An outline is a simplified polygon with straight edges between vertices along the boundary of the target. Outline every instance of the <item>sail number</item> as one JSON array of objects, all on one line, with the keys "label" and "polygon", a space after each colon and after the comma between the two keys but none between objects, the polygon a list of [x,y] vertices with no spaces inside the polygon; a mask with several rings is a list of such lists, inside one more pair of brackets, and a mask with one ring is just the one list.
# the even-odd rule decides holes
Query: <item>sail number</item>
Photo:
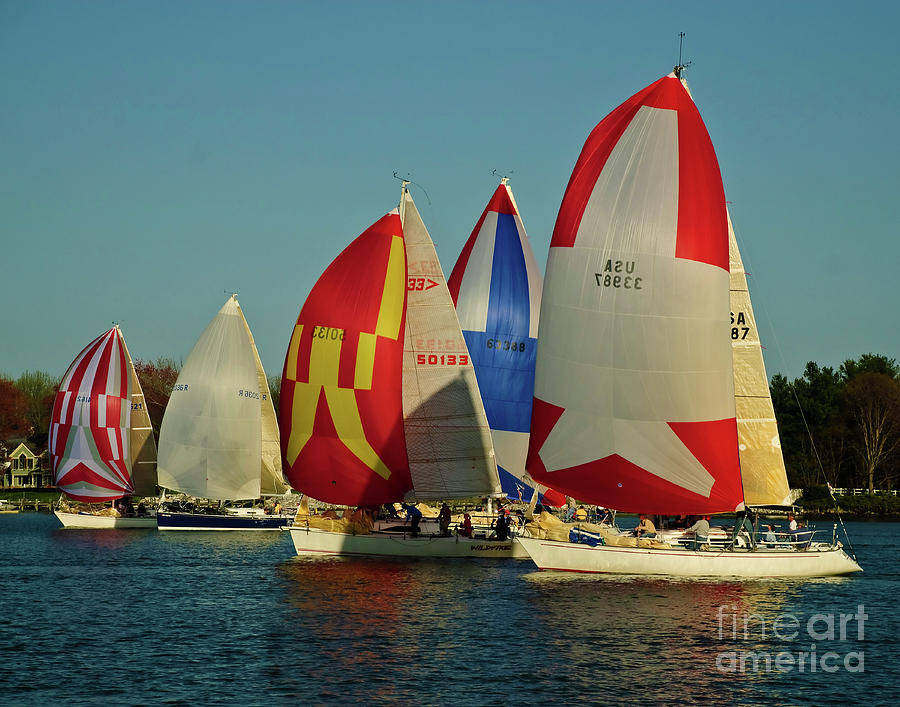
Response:
[{"label": "sail number", "polygon": [[409,291],[421,291],[430,289],[440,284],[429,278],[420,278],[408,278],[407,289]]},{"label": "sail number", "polygon": [[744,312],[739,312],[736,314],[731,311],[731,324],[733,325],[731,329],[731,336],[732,340],[745,340],[750,330],[750,326],[746,326],[746,317]]},{"label": "sail number", "polygon": [[491,349],[508,350],[523,352],[526,350],[526,342],[520,342],[495,339],[487,339],[487,348]]},{"label": "sail number", "polygon": [[132,403],[131,408],[133,410],[142,410],[144,407],[143,403]]},{"label": "sail number", "polygon": [[595,273],[595,279],[598,287],[610,287],[620,289],[626,289],[643,290],[642,283],[643,278],[634,275],[635,267],[635,261],[625,261],[608,259],[604,266],[602,272]]},{"label": "sail number", "polygon": [[76,398],[76,402],[85,403],[89,403],[91,402],[91,398],[90,396],[78,395]]},{"label": "sail number", "polygon": [[173,387],[173,392],[178,391],[184,391],[188,390],[189,386],[188,384],[178,384],[174,386]]},{"label": "sail number", "polygon": [[417,354],[417,365],[448,365],[452,366],[456,365],[465,366],[469,364],[469,359],[468,355],[464,355],[448,354],[444,355],[430,354]]},{"label": "sail number", "polygon": [[268,399],[265,393],[261,394],[260,392],[240,389],[238,392],[240,397],[248,398],[258,400],[262,397],[262,401]]},{"label": "sail number", "polygon": [[343,341],[345,333],[343,329],[321,326],[313,326],[311,333],[311,338],[338,340]]}]

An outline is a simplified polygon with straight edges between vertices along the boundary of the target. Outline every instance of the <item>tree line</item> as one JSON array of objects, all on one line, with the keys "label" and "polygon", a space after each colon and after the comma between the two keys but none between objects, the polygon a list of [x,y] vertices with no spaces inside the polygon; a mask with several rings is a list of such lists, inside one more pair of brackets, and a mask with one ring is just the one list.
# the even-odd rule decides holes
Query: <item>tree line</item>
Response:
[{"label": "tree line", "polygon": [[[802,376],[792,381],[780,374],[773,375],[770,387],[791,488],[810,488],[828,483],[835,487],[876,488],[893,489],[900,474],[900,368],[894,359],[870,353],[843,362],[837,370],[809,362]],[[60,380],[42,371],[26,371],[16,380],[0,374],[0,440],[25,438],[40,448],[46,447],[53,403]],[[157,440],[166,405],[181,366],[172,359],[163,357],[152,361],[136,360],[135,365]],[[269,385],[276,412],[278,408],[281,379],[278,375],[269,377]]]},{"label": "tree line", "polygon": [[789,481],[792,488],[808,488],[829,484],[834,487],[866,488],[871,494],[876,488],[893,490],[900,474],[900,370],[895,359],[870,353],[843,362],[837,370],[809,362],[802,376],[792,381],[779,374],[773,375],[770,387]]}]

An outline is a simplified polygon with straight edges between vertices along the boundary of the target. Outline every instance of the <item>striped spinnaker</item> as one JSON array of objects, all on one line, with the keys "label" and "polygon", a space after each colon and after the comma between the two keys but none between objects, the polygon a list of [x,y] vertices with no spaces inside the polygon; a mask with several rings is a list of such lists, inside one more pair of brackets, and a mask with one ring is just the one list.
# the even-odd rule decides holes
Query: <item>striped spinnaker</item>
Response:
[{"label": "striped spinnaker", "polygon": [[55,485],[72,499],[90,503],[110,501],[132,493],[134,489],[131,476],[130,444],[132,381],[130,362],[121,332],[118,327],[113,327],[95,339],[79,353],[64,375],[55,399],[49,434],[49,452]]}]

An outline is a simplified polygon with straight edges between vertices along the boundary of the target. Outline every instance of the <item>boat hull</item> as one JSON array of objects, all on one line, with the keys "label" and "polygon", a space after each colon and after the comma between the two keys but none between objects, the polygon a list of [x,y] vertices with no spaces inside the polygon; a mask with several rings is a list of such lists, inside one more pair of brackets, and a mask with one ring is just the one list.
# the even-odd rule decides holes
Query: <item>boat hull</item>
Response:
[{"label": "boat hull", "polygon": [[203,514],[177,513],[158,511],[156,518],[156,524],[159,530],[190,531],[275,531],[279,530],[287,523],[291,522],[293,518],[282,515],[250,515],[228,514]]},{"label": "boat hull", "polygon": [[655,549],[601,546],[593,547],[581,544],[524,537],[517,540],[540,569],[571,572],[692,577],[812,577],[842,575],[862,571],[858,564],[839,548],[802,551],[767,551],[745,552],[693,551],[681,549]]},{"label": "boat hull", "polygon": [[374,533],[363,535],[354,535],[318,529],[292,526],[288,528],[297,554],[301,556],[411,557],[437,558],[484,558],[527,559],[528,555],[514,539],[503,541],[457,536],[445,537],[433,535],[420,535],[416,537],[402,533]]},{"label": "boat hull", "polygon": [[84,513],[73,513],[57,511],[54,514],[60,521],[65,528],[82,529],[156,529],[156,516],[123,517],[99,515]]}]

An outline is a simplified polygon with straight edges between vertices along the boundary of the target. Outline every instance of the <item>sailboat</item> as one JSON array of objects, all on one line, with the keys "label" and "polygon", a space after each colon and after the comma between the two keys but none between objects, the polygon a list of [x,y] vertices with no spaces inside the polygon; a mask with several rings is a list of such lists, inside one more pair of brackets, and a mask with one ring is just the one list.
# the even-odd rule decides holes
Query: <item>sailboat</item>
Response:
[{"label": "sailboat", "polygon": [[[629,512],[669,514],[708,514],[739,511],[759,498],[745,490],[741,465],[732,340],[722,334],[732,329],[728,219],[719,167],[710,138],[678,69],[643,89],[612,112],[590,133],[567,186],[551,241],[543,297],[528,468],[534,479],[582,500]],[[845,574],[861,570],[833,538],[804,550],[693,551],[659,542],[589,544],[520,536],[519,541],[540,569],[587,572],[706,576],[815,576]]]},{"label": "sailboat", "polygon": [[[70,500],[87,504],[110,503],[133,496],[156,496],[156,446],[142,389],[120,328],[116,325],[93,340],[77,355],[63,377],[55,398],[49,433],[49,454],[55,484]],[[70,512],[58,509],[55,514],[66,528],[154,528],[157,520],[151,515],[124,515],[111,506],[101,511]]]},{"label": "sailboat", "polygon": [[[281,477],[281,462],[277,423],[266,377],[251,333],[236,295],[232,295],[202,333],[182,367],[165,411],[160,432],[158,483],[164,489],[201,499],[220,501],[256,500],[265,495],[284,494],[287,488]],[[206,513],[197,509],[173,510],[161,507],[156,515],[159,530],[278,530],[291,516],[280,514],[267,515],[262,509],[225,506]]]},{"label": "sailboat", "polygon": [[511,499],[529,503],[537,486],[543,505],[560,506],[565,504],[565,496],[535,483],[525,469],[530,427],[542,278],[507,178],[503,177],[463,248],[449,279],[448,285],[472,360],[490,427],[503,492]]},{"label": "sailboat", "polygon": [[[488,425],[472,364],[433,244],[404,183],[400,206],[369,227],[331,263],[312,289],[300,313],[288,349],[283,376],[280,415],[286,473],[293,487],[322,502],[351,506],[377,506],[403,499],[408,502],[501,495],[500,484]],[[373,531],[359,512],[351,522],[338,523],[299,512],[290,532],[298,556],[334,555],[421,557],[489,557],[525,555],[510,541]]]}]

